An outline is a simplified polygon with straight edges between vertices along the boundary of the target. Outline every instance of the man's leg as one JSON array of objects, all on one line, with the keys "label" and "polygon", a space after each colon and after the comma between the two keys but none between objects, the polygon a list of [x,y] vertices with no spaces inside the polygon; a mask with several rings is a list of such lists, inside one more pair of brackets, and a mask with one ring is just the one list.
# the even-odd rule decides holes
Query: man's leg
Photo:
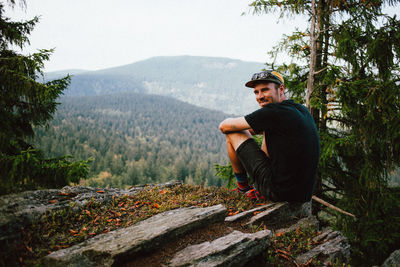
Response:
[{"label": "man's leg", "polygon": [[237,182],[238,190],[243,192],[247,191],[253,187],[249,186],[247,174],[245,169],[238,158],[236,153],[236,149],[244,142],[250,138],[252,138],[251,134],[247,131],[243,131],[241,132],[237,132],[226,134],[227,148],[228,154]]}]

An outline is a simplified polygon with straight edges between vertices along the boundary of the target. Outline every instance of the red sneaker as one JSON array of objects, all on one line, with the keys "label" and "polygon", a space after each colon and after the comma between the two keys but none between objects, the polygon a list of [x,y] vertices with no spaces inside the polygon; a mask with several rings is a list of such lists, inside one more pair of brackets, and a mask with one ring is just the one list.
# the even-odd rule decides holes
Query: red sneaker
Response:
[{"label": "red sneaker", "polygon": [[236,191],[243,194],[247,194],[249,191],[254,190],[252,186],[247,186],[249,187],[243,188],[238,187],[232,190],[232,191]]},{"label": "red sneaker", "polygon": [[251,190],[247,192],[246,191],[246,196],[252,200],[266,200],[266,198],[259,193],[256,189],[253,189]]}]

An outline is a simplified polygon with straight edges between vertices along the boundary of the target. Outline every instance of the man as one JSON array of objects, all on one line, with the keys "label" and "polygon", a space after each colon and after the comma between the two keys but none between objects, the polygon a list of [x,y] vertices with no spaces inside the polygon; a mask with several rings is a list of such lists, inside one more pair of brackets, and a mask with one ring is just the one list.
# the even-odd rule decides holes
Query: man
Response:
[{"label": "man", "polygon": [[[280,73],[273,71],[264,71],[253,75],[251,80],[245,84],[248,88],[253,88],[256,99],[261,108],[243,117],[225,119],[218,128],[226,135],[228,155],[234,171],[238,186],[237,190],[246,194],[251,198],[265,198],[275,201],[304,202],[310,201],[313,193],[320,149],[318,133],[313,119],[310,113],[304,106],[286,98],[285,93],[284,78]],[[263,141],[260,149],[252,137],[255,134],[263,134]],[[247,174],[253,178],[255,189],[249,184]]]}]

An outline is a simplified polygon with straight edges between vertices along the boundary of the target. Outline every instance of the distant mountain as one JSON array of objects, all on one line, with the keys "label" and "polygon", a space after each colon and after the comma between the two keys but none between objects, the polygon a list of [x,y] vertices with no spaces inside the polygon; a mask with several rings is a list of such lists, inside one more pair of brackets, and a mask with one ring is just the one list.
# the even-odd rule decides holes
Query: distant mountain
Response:
[{"label": "distant mountain", "polygon": [[[221,111],[232,114],[242,115],[255,110],[257,106],[251,89],[246,88],[244,84],[254,72],[258,72],[265,66],[261,63],[249,62],[226,58],[200,57],[194,56],[179,56],[175,57],[157,57],[123,66],[95,71],[77,71],[73,73],[71,85],[65,94],[69,96],[80,96],[99,95],[122,92],[131,92],[162,95],[169,96],[199,106]],[[59,77],[62,72],[50,73],[46,77]]]}]

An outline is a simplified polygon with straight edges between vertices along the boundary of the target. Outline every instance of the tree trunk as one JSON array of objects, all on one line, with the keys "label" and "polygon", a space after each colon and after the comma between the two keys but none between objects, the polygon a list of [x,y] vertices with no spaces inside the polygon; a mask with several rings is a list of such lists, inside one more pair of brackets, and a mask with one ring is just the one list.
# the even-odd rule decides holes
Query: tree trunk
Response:
[{"label": "tree trunk", "polygon": [[[306,101],[306,107],[311,111],[310,99],[314,89],[314,77],[316,62],[316,54],[317,46],[316,41],[318,37],[315,36],[316,32],[318,36],[318,26],[316,20],[316,13],[315,0],[312,0],[311,12],[312,14],[310,32],[310,51],[311,49],[310,57],[309,72],[307,84]],[[317,30],[315,29],[316,27],[317,25]]]}]

